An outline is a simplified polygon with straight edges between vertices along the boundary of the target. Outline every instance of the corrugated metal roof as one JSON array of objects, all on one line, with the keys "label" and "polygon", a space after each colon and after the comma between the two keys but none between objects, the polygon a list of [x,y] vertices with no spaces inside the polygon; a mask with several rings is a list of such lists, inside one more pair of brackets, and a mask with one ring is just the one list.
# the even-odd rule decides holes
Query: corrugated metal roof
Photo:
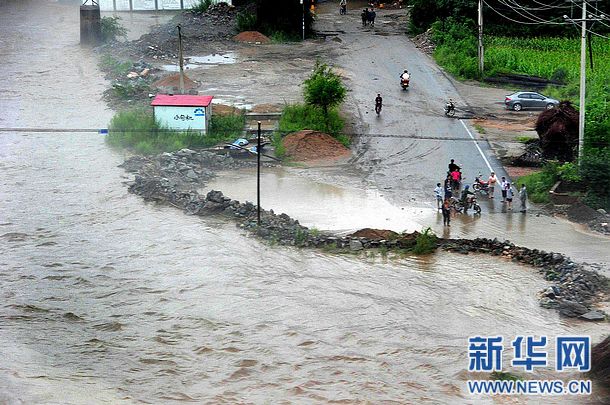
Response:
[{"label": "corrugated metal roof", "polygon": [[159,94],[152,100],[151,105],[154,106],[195,106],[206,107],[212,102],[213,96],[185,95],[173,95]]}]

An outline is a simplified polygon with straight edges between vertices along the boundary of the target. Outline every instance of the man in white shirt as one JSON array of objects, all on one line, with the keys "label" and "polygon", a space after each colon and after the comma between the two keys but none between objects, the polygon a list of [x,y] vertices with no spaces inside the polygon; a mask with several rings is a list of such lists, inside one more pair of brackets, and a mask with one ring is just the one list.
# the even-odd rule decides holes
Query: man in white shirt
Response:
[{"label": "man in white shirt", "polygon": [[504,176],[501,179],[501,184],[500,182],[501,187],[502,197],[502,202],[506,204],[507,192],[510,186],[510,184],[506,179]]}]

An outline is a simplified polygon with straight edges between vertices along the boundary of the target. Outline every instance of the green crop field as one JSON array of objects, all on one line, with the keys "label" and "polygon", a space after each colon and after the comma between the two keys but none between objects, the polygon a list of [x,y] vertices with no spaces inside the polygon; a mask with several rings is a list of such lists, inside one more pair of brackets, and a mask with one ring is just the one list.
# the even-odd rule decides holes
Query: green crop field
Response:
[{"label": "green crop field", "polygon": [[[531,75],[568,81],[578,78],[580,66],[580,38],[520,38],[498,37],[487,37],[485,43],[485,59],[486,67],[491,71],[499,73],[514,73]],[[593,76],[604,75],[607,81],[610,76],[610,41],[594,37],[592,44],[594,64]],[[587,66],[589,62],[589,55],[587,50]]]}]

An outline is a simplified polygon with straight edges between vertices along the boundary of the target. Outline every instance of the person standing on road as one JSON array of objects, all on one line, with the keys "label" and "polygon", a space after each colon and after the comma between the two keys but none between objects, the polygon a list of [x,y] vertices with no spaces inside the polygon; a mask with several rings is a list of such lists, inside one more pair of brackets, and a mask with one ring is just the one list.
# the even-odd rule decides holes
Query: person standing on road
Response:
[{"label": "person standing on road", "polygon": [[443,202],[443,197],[442,199],[443,193],[443,188],[441,187],[441,183],[437,183],[436,187],[434,190],[436,200],[437,204],[437,209],[441,209],[441,206]]},{"label": "person standing on road", "polygon": [[500,184],[502,196],[502,203],[506,203],[507,193],[507,186],[510,185],[504,176],[503,177],[502,175]]},{"label": "person standing on road", "polygon": [[507,182],[506,196],[507,208],[508,210],[512,210],[512,203],[514,195],[514,193],[511,184]]},{"label": "person standing on road", "polygon": [[492,171],[488,180],[488,197],[489,199],[494,198],[495,186],[498,180],[494,172]]},{"label": "person standing on road", "polygon": [[362,22],[362,26],[366,26],[369,12],[367,7],[362,11],[361,16]]},{"label": "person standing on road", "polygon": [[376,11],[375,13],[374,8],[371,8],[370,12],[368,14],[367,18],[369,23],[371,27],[375,27],[374,26],[376,15]]},{"label": "person standing on road", "polygon": [[347,11],[347,5],[346,0],[340,0],[340,14],[345,15]]},{"label": "person standing on road", "polygon": [[444,185],[445,195],[445,199],[451,199],[452,197],[452,179],[450,175],[448,175],[445,181]]},{"label": "person standing on road", "polygon": [[525,213],[526,213],[526,204],[528,196],[526,186],[524,183],[521,183],[521,188],[519,192],[520,206],[520,212]]},{"label": "person standing on road", "polygon": [[450,202],[448,198],[445,198],[441,208],[443,217],[443,225],[446,226],[450,226],[451,212],[451,206]]}]

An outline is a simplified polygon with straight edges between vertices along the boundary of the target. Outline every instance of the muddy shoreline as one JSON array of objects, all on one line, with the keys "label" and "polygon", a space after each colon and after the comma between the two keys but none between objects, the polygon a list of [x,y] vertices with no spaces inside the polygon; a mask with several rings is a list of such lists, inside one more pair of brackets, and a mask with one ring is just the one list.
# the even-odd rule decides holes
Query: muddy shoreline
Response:
[{"label": "muddy shoreline", "polygon": [[[135,175],[135,180],[129,183],[129,191],[149,201],[170,205],[183,210],[188,214],[201,216],[218,215],[233,220],[238,227],[272,244],[310,248],[316,248],[338,253],[356,253],[369,250],[377,250],[408,253],[415,244],[418,233],[395,235],[382,239],[387,233],[371,237],[341,236],[308,228],[286,214],[277,214],[271,210],[261,209],[261,224],[257,225],[257,206],[249,201],[244,203],[223,195],[221,191],[213,190],[202,196],[195,189],[201,187],[214,176],[216,170],[240,168],[252,164],[209,152],[184,149],[173,153],[164,153],[152,158],[147,158],[136,156],[129,159],[121,166]],[[438,239],[437,248],[461,254],[487,254],[536,268],[552,285],[539,293],[540,306],[558,310],[561,315],[595,321],[604,321],[607,317],[604,312],[595,310],[595,305],[605,300],[609,291],[610,281],[600,274],[586,269],[562,254],[517,246],[509,241],[502,241],[495,239],[476,238],[472,239]]]}]

